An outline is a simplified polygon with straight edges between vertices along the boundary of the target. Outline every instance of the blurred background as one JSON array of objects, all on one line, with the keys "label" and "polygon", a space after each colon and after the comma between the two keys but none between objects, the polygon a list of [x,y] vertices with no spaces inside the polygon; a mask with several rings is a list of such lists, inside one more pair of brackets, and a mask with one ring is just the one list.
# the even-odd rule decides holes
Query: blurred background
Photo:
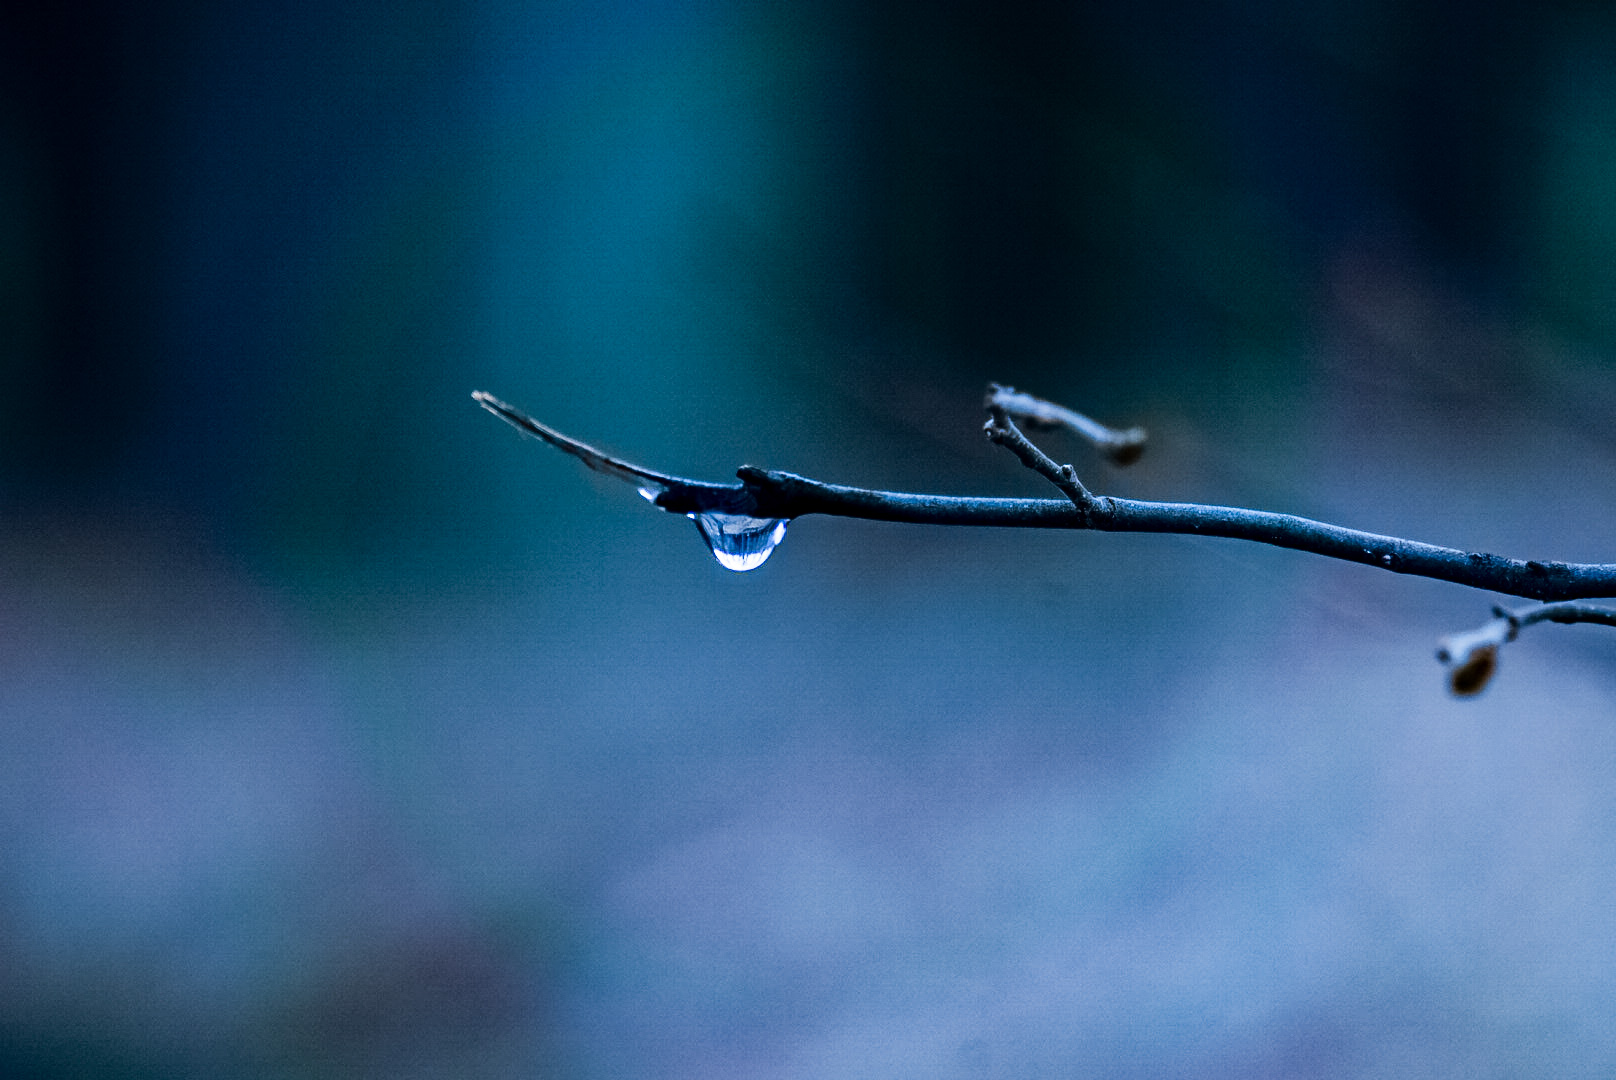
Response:
[{"label": "blurred background", "polygon": [[1052,493],[980,436],[982,387],[999,380],[1154,435],[1144,461],[1120,474],[1058,435],[1045,443],[1100,492],[1284,510],[1470,549],[1580,561],[1616,557],[1616,15],[1600,5],[1510,2],[733,3],[728,1],[13,5],[0,19],[0,1073],[21,1077],[1608,1077],[1616,1058],[1616,635],[1594,627],[1539,627],[1506,651],[1497,683],[1474,702],[1447,697],[1434,641],[1485,621],[1494,596],[1225,540],[905,527],[807,517],[759,571],[731,575],[707,556],[694,529],[480,411],[474,388],[651,467],[720,481],[747,462],[865,486],[1012,496]]}]

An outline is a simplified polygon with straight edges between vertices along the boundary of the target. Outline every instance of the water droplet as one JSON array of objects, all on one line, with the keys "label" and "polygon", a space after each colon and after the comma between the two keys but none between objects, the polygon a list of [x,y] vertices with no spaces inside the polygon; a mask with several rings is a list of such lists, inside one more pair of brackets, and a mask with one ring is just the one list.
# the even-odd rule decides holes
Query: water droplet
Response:
[{"label": "water droplet", "polygon": [[788,520],[763,518],[717,512],[706,512],[691,515],[713,555],[723,567],[736,572],[749,571],[763,564],[784,537]]}]

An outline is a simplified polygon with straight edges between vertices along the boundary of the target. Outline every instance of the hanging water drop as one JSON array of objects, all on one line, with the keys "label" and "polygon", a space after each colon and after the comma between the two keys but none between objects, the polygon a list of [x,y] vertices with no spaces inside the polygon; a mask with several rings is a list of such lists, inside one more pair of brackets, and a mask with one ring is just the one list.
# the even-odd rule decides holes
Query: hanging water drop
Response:
[{"label": "hanging water drop", "polygon": [[[721,485],[686,479],[635,465],[567,436],[480,390],[472,395],[480,405],[526,434],[533,435],[583,462],[588,467],[633,484],[642,498],[670,513],[684,512],[685,507],[754,506],[757,500],[740,484]],[[711,509],[685,514],[695,522],[709,548],[722,567],[742,573],[762,565],[784,537],[788,520],[757,517]]]},{"label": "hanging water drop", "polygon": [[741,572],[752,570],[763,564],[784,537],[788,521],[719,512],[688,514],[694,521],[712,553],[721,565],[732,571]]}]

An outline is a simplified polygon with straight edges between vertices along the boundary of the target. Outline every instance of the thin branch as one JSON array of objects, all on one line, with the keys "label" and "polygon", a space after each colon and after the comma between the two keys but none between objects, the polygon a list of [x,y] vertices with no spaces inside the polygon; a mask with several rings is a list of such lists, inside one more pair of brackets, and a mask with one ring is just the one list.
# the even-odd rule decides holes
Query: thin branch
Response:
[{"label": "thin branch", "polygon": [[744,486],[713,484],[674,476],[628,462],[564,434],[485,392],[477,391],[471,395],[482,407],[524,433],[538,438],[581,461],[590,469],[616,477],[636,486],[645,497],[664,509],[677,513],[746,512],[754,503]]},{"label": "thin branch", "polygon": [[485,392],[477,391],[471,395],[483,408],[525,433],[536,437],[577,458],[590,468],[632,483],[665,490],[681,482],[678,478],[623,461],[552,428]]},{"label": "thin branch", "polygon": [[987,404],[992,415],[984,426],[984,433],[989,440],[1012,451],[1026,466],[1046,478],[1066,495],[1076,509],[1087,519],[1095,512],[1103,508],[1102,503],[1078,479],[1071,465],[1058,465],[1024,435],[1010,419],[1007,411],[990,397]]},{"label": "thin branch", "polygon": [[1497,668],[1499,648],[1515,640],[1521,629],[1541,622],[1551,622],[1564,624],[1591,623],[1616,627],[1616,609],[1571,601],[1546,604],[1514,612],[1500,606],[1493,606],[1493,619],[1477,629],[1443,638],[1437,649],[1437,659],[1449,668],[1449,686],[1456,696],[1472,696],[1485,688]]},{"label": "thin branch", "polygon": [[914,524],[1069,529],[1215,536],[1256,542],[1504,594],[1546,601],[1616,597],[1616,564],[1584,564],[1515,559],[1360,531],[1287,514],[1202,504],[1151,502],[1105,496],[1086,512],[1069,499],[1022,499],[902,493],[830,484],[786,472],[744,466],[737,471],[741,484],[723,485],[687,479],[630,464],[570,439],[479,391],[477,401],[497,415],[591,465],[648,489],[647,479],[661,488],[652,498],[656,505],[673,513],[730,512],[762,518],[789,519],[814,514]]},{"label": "thin branch", "polygon": [[990,384],[987,405],[990,410],[997,408],[1029,425],[1048,427],[1064,427],[1095,445],[1116,465],[1125,466],[1137,461],[1142,454],[1147,440],[1147,431],[1137,426],[1124,430],[1113,429],[1071,409],[998,384]]}]

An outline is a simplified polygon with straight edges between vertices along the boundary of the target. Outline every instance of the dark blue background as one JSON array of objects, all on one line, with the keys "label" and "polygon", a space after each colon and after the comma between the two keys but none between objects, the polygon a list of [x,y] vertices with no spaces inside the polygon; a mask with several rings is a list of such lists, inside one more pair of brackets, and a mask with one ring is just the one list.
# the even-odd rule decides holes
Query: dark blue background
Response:
[{"label": "dark blue background", "polygon": [[1616,527],[1616,19],[1579,4],[584,4],[156,4],[7,11],[0,44],[0,1069],[32,1076],[1606,1076],[1614,1061],[1616,648],[1598,628],[1540,628],[1507,651],[1498,684],[1475,703],[1445,697],[1434,639],[1485,620],[1492,597],[1227,541],[907,528],[809,517],[758,572],[730,576],[704,555],[694,530],[483,414],[468,396],[481,388],[649,466],[719,480],[745,461],[866,485],[987,494],[1049,494],[979,434],[982,386],[997,379],[1154,434],[1145,462],[1121,475],[1055,436],[1049,447],[1101,492],[1264,506],[1506,555],[1607,561]]}]

